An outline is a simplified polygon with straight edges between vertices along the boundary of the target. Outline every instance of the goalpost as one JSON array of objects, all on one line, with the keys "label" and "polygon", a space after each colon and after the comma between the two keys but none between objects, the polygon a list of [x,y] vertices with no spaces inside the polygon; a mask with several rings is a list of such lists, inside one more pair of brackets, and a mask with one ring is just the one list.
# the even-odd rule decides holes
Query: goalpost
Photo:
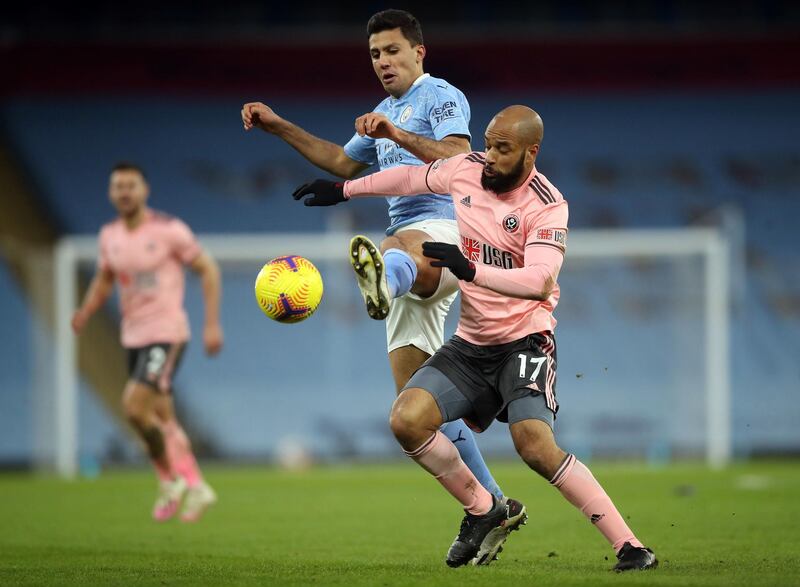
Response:
[{"label": "goalpost", "polygon": [[[702,384],[705,408],[705,459],[709,466],[719,468],[730,462],[732,453],[730,367],[730,262],[729,242],[720,230],[708,228],[675,229],[571,230],[567,258],[572,261],[655,259],[659,260],[702,259],[703,284],[704,371]],[[77,474],[79,453],[77,340],[70,328],[70,318],[78,303],[78,269],[81,264],[94,262],[96,255],[96,236],[76,236],[62,239],[56,246],[54,269],[54,302],[56,322],[54,346],[55,363],[53,392],[54,464],[59,475],[70,479]],[[288,251],[307,257],[315,262],[346,262],[345,246],[352,235],[346,232],[304,233],[253,235],[237,234],[233,235],[211,234],[197,235],[204,247],[222,264],[232,262],[259,264]]]}]

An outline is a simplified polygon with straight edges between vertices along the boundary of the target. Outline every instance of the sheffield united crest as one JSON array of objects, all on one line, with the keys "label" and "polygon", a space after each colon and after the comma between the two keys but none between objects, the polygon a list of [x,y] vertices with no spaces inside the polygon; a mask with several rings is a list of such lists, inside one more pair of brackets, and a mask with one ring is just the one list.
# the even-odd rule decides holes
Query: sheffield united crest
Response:
[{"label": "sheffield united crest", "polygon": [[504,218],[502,223],[504,228],[507,232],[512,233],[516,232],[519,227],[519,217],[515,214],[509,214]]}]

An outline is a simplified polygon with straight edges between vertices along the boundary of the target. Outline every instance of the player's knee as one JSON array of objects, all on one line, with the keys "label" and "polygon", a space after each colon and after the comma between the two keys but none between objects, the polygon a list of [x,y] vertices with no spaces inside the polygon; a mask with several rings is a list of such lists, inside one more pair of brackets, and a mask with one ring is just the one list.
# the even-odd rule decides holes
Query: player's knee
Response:
[{"label": "player's knee", "polygon": [[546,476],[546,460],[538,445],[521,445],[516,447],[518,453],[524,462],[532,469],[541,475]]},{"label": "player's knee", "polygon": [[162,429],[165,436],[171,439],[186,450],[191,450],[192,448],[190,439],[180,424],[176,420],[172,419],[162,424]]},{"label": "player's knee", "polygon": [[418,272],[424,272],[429,267],[429,260],[422,254],[422,244],[413,240],[406,240],[397,236],[389,236],[382,241],[380,247],[382,254],[384,254],[391,249],[397,249],[403,251],[412,259],[416,266]]},{"label": "player's knee", "polygon": [[524,462],[532,469],[541,475],[549,478],[553,466],[557,464],[558,454],[562,453],[555,442],[552,432],[547,425],[537,421],[528,421],[529,425],[524,425],[513,431],[514,443],[516,450]]},{"label": "player's knee", "polygon": [[390,236],[384,239],[381,244],[381,250],[383,254],[390,249],[398,249],[403,251],[414,261],[417,272],[411,292],[424,298],[433,295],[438,288],[441,277],[441,269],[430,265],[431,259],[425,257],[422,251],[422,241],[417,237],[404,238],[403,232],[398,236]]},{"label": "player's knee", "polygon": [[131,425],[138,429],[144,429],[148,422],[148,415],[141,405],[132,400],[123,401],[123,410],[126,418]]},{"label": "player's knee", "polygon": [[395,236],[388,236],[382,241],[380,245],[380,249],[382,254],[391,249],[399,249],[408,252],[406,249],[406,246],[402,240]]},{"label": "player's knee", "polygon": [[[390,427],[395,437],[401,442],[408,439],[414,435],[416,423],[413,414],[413,409],[408,406],[403,402],[396,401],[390,413]],[[402,393],[398,398],[398,400],[403,397]]]},{"label": "player's knee", "polygon": [[429,397],[432,402],[429,392],[419,389],[408,389],[400,394],[393,404],[390,416],[390,427],[394,435],[400,442],[416,440],[420,435],[424,435],[427,431],[438,429],[434,415],[430,413]]},{"label": "player's knee", "polygon": [[151,416],[150,409],[146,401],[141,397],[141,393],[134,389],[128,389],[124,395],[122,400],[123,410],[126,418],[130,424],[139,430],[142,430],[150,425]]}]

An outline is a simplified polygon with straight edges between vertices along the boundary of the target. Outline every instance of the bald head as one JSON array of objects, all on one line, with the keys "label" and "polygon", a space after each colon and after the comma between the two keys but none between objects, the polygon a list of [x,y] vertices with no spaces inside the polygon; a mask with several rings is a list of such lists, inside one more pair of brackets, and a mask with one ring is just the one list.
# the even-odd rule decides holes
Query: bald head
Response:
[{"label": "bald head", "polygon": [[524,147],[529,147],[535,144],[540,144],[543,137],[543,122],[538,113],[529,107],[522,105],[512,105],[500,111],[492,120],[487,128],[487,132],[491,130],[512,136],[519,143]]},{"label": "bald head", "polygon": [[481,180],[483,188],[500,193],[507,192],[521,185],[533,169],[543,135],[543,125],[541,117],[532,109],[521,105],[512,105],[497,113],[487,127],[485,134],[486,152],[486,159]]}]

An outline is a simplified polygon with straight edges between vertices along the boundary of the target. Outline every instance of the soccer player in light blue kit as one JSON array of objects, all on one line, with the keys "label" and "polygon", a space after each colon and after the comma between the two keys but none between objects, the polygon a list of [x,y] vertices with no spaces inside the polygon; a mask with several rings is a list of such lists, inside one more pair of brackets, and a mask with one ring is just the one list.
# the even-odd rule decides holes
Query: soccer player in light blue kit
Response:
[{"label": "soccer player in light blue kit", "polygon": [[[410,13],[399,10],[385,10],[374,15],[368,22],[369,47],[373,68],[389,96],[371,112],[358,117],[355,122],[356,134],[343,147],[318,138],[279,116],[263,103],[248,103],[243,106],[242,117],[245,130],[257,127],[281,138],[316,166],[338,177],[350,179],[374,164],[382,170],[401,165],[421,165],[434,160],[470,152],[469,105],[463,93],[445,81],[424,73],[423,62],[426,52],[419,23]],[[380,320],[386,319],[389,358],[398,394],[411,376],[443,343],[445,317],[458,291],[458,280],[446,269],[432,267],[422,253],[422,243],[428,240],[461,245],[451,196],[431,194],[414,198],[388,197],[390,225],[379,250],[366,236],[356,236],[351,240],[350,257],[370,317]],[[483,486],[498,499],[505,499],[509,507],[505,534],[492,538],[501,541],[527,519],[525,507],[516,500],[505,498],[485,464],[470,429],[461,420],[444,425],[442,431],[458,448],[460,456]]]}]

